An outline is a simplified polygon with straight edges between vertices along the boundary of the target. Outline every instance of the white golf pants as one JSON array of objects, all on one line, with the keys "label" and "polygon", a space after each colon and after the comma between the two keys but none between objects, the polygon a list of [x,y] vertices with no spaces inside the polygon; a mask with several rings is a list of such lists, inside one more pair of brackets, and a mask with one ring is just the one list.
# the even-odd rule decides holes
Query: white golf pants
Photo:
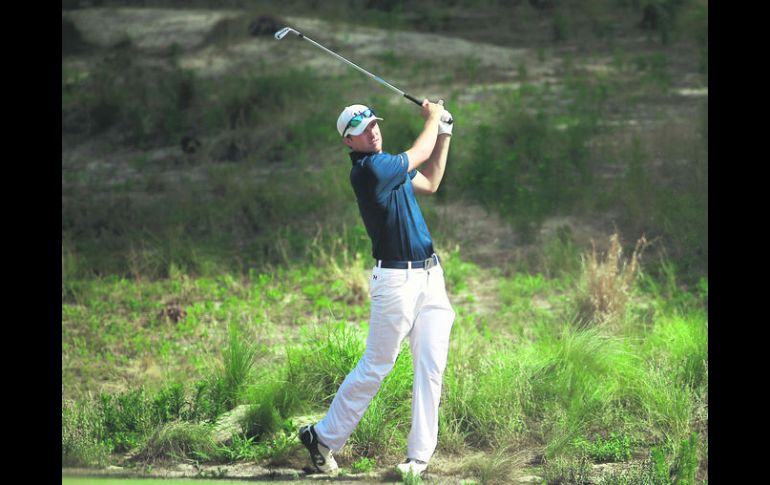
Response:
[{"label": "white golf pants", "polygon": [[390,269],[374,267],[370,286],[371,304],[370,326],[364,355],[339,388],[326,415],[315,427],[319,440],[335,452],[340,450],[354,430],[383,381],[393,367],[404,339],[408,336],[413,359],[412,423],[408,439],[407,457],[428,462],[437,445],[438,425],[438,410],[442,386],[443,373],[446,366],[450,332],[455,316],[446,292],[443,269],[438,265],[428,269]]}]

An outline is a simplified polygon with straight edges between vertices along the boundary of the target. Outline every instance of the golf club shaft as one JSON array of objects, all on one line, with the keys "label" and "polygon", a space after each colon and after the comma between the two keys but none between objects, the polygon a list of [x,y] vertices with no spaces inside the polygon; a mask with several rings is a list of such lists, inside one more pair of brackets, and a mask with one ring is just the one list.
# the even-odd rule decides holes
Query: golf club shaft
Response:
[{"label": "golf club shaft", "polygon": [[[391,89],[401,96],[405,97],[419,106],[422,106],[422,101],[402,91],[381,78],[369,72],[334,52],[330,50],[296,30],[289,27],[285,27],[276,32],[275,38],[279,40],[285,37],[290,32],[294,33],[304,39],[351,66],[378,82]],[[444,121],[449,124],[453,124],[453,120],[451,117]]]},{"label": "golf club shaft", "polygon": [[350,61],[330,50],[299,32],[298,36],[308,41],[332,55],[341,60],[385,86],[391,89],[400,95],[405,97],[421,107],[422,102],[416,98],[395,87],[383,79],[369,72]]}]

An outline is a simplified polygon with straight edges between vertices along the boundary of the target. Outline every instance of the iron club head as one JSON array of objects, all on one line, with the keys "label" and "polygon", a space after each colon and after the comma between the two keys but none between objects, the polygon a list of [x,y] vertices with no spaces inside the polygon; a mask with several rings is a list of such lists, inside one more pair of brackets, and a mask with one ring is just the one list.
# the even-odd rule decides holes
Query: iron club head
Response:
[{"label": "iron club head", "polygon": [[299,32],[289,27],[284,27],[275,33],[275,37],[277,40],[281,40],[283,38],[290,32],[295,33],[293,34],[299,35]]}]

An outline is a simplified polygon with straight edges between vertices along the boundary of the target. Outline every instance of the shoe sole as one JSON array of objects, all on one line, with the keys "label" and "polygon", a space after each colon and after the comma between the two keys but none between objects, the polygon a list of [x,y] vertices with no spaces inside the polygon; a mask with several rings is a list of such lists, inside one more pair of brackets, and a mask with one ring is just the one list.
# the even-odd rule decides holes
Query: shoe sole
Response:
[{"label": "shoe sole", "polygon": [[414,470],[410,470],[402,471],[403,470],[397,468],[396,471],[403,477],[405,477],[411,473],[412,474],[418,476],[422,478],[426,474],[426,470],[418,471]]}]

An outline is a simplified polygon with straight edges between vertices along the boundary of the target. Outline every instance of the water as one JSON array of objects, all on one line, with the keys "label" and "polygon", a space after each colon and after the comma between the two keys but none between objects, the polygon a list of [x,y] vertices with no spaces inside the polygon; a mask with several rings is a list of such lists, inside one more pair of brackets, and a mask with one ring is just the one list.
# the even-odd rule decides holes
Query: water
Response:
[{"label": "water", "polygon": [[[70,477],[62,476],[62,485],[199,485],[250,484],[248,485],[274,483],[276,482],[261,482],[255,481],[233,480],[189,479],[148,479],[126,478],[75,477]],[[292,481],[292,483],[300,484],[303,482],[298,482]]]}]

